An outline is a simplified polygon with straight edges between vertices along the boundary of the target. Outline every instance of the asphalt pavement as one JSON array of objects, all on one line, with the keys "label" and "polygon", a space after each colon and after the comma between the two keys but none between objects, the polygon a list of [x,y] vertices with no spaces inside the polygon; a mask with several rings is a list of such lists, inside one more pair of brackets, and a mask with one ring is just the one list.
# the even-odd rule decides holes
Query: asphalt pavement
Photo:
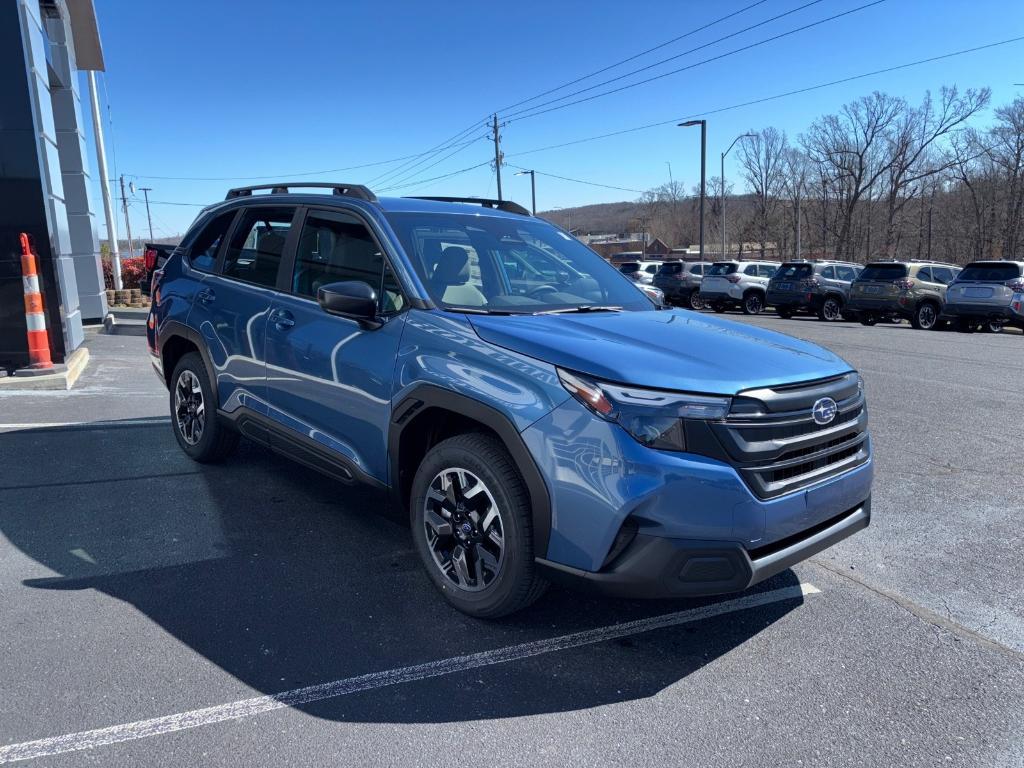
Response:
[{"label": "asphalt pavement", "polygon": [[151,371],[140,338],[91,335],[91,365],[72,393],[0,393],[0,763],[57,766],[551,765],[852,766],[1024,766],[1024,589],[1020,576],[1024,540],[1019,468],[1024,336],[917,332],[908,327],[733,317],[824,344],[849,360],[865,377],[877,466],[871,528],[743,595],[700,601],[642,602],[604,600],[552,588],[532,610],[497,622],[473,621],[446,607],[422,574],[404,522],[385,516],[375,492],[341,486],[250,444],[222,466],[196,466],[180,452],[169,429],[166,392]]}]

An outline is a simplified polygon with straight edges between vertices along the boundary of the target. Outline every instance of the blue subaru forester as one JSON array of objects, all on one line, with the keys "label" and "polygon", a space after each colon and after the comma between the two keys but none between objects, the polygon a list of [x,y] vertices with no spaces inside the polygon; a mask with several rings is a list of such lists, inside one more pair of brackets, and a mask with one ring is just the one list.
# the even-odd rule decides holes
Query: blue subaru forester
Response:
[{"label": "blue subaru forester", "polygon": [[363,482],[384,490],[397,509],[408,510],[415,545],[431,580],[455,607],[473,616],[496,617],[527,607],[553,579],[630,597],[697,596],[741,591],[869,525],[873,468],[862,379],[845,361],[819,347],[790,337],[685,310],[657,309],[627,278],[570,235],[507,201],[449,198],[378,198],[363,185],[282,184],[230,190],[225,201],[205,209],[155,279],[148,342],[154,366],[169,390],[173,430],[182,449],[197,462],[222,460],[244,436],[345,483]]}]

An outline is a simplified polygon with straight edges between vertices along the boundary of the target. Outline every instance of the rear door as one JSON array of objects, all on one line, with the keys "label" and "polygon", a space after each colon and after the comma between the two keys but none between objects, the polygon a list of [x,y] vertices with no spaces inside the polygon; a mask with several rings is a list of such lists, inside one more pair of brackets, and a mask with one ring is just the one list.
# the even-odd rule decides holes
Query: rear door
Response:
[{"label": "rear door", "polygon": [[[381,483],[387,483],[387,439],[395,363],[406,317],[406,301],[378,239],[367,222],[355,210],[309,208],[304,214],[294,252],[289,254],[281,285],[268,314],[266,356],[269,415],[283,434],[271,438],[288,442],[280,446],[299,459],[332,472],[340,464],[342,476],[348,468]],[[363,281],[377,291],[380,327],[368,328],[358,321],[325,313],[315,298],[321,286],[344,281]]]},{"label": "rear door", "polygon": [[267,316],[274,297],[283,253],[291,233],[296,206],[254,205],[240,210],[235,219],[225,247],[221,248],[215,267],[205,278],[189,316],[189,325],[198,330],[203,338],[215,370],[219,407],[230,414],[244,406],[259,414],[266,414],[265,336]]},{"label": "rear door", "polygon": [[895,262],[880,264],[870,264],[865,268],[852,288],[852,295],[857,298],[872,299],[880,300],[894,297],[900,290],[896,287],[896,281],[906,277],[909,271],[905,264]]}]

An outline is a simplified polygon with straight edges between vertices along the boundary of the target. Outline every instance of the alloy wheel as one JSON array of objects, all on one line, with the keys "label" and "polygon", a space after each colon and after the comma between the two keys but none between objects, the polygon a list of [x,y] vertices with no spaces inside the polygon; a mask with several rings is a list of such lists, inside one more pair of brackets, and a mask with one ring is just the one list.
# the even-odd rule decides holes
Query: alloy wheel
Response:
[{"label": "alloy wheel", "polygon": [[763,302],[759,294],[754,293],[749,296],[745,299],[745,308],[748,313],[754,315],[759,314],[763,308]]},{"label": "alloy wheel", "polygon": [[423,531],[434,562],[445,578],[452,586],[465,591],[475,592],[487,588],[499,575],[505,557],[504,526],[500,511],[491,492],[477,475],[463,468],[448,468],[438,473],[430,483],[424,502],[424,518]]},{"label": "alloy wheel", "polygon": [[934,307],[930,304],[924,304],[918,311],[918,323],[922,329],[929,330],[935,325],[937,319],[937,315]]},{"label": "alloy wheel", "polygon": [[696,311],[704,310],[705,304],[699,292],[695,291],[690,294],[689,300],[690,308]]},{"label": "alloy wheel", "polygon": [[837,321],[841,319],[841,308],[839,302],[833,298],[827,298],[824,303],[822,310],[825,321]]},{"label": "alloy wheel", "polygon": [[198,378],[193,371],[186,369],[180,373],[175,386],[175,415],[176,425],[182,437],[188,445],[196,445],[201,440],[205,426],[205,406],[201,386]]}]

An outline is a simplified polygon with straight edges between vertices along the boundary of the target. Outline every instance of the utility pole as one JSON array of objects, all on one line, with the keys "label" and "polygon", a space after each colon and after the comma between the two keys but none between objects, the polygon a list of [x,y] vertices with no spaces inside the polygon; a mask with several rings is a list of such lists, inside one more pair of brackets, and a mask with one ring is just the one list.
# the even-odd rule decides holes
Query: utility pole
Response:
[{"label": "utility pole", "polygon": [[95,71],[89,70],[88,79],[97,156],[98,171],[106,220],[109,247],[112,263],[112,276],[115,290],[122,290],[121,263],[114,215],[111,201],[110,184],[108,176],[103,131],[96,81]]},{"label": "utility pole", "polygon": [[801,232],[800,203],[802,192],[798,192],[795,201],[796,232],[795,255],[796,260],[801,260]]},{"label": "utility pole", "polygon": [[495,163],[497,186],[497,195],[499,201],[503,200],[501,178],[501,172],[502,158],[500,148],[500,139],[497,113],[493,114],[493,138],[495,153]]},{"label": "utility pole", "polygon": [[737,136],[725,151],[721,155],[721,167],[720,171],[721,189],[720,214],[720,225],[722,241],[722,250],[720,258],[725,261],[726,257],[726,221],[725,217],[726,197],[725,158],[740,139],[754,136],[756,134],[748,133]]},{"label": "utility pole", "polygon": [[699,120],[691,120],[678,124],[678,127],[685,127],[700,126],[701,130],[701,168],[699,226],[699,240],[700,260],[704,261],[704,212],[706,192],[706,132],[707,124],[705,119]]},{"label": "utility pole", "polygon": [[120,183],[121,197],[126,226],[128,245],[128,252],[129,258],[133,257],[133,244],[128,211],[127,199],[125,191],[124,177],[123,173],[120,177]]},{"label": "utility pole", "polygon": [[148,197],[148,192],[153,190],[151,188],[139,188],[144,194],[147,219],[150,239],[151,243],[154,239]]}]

